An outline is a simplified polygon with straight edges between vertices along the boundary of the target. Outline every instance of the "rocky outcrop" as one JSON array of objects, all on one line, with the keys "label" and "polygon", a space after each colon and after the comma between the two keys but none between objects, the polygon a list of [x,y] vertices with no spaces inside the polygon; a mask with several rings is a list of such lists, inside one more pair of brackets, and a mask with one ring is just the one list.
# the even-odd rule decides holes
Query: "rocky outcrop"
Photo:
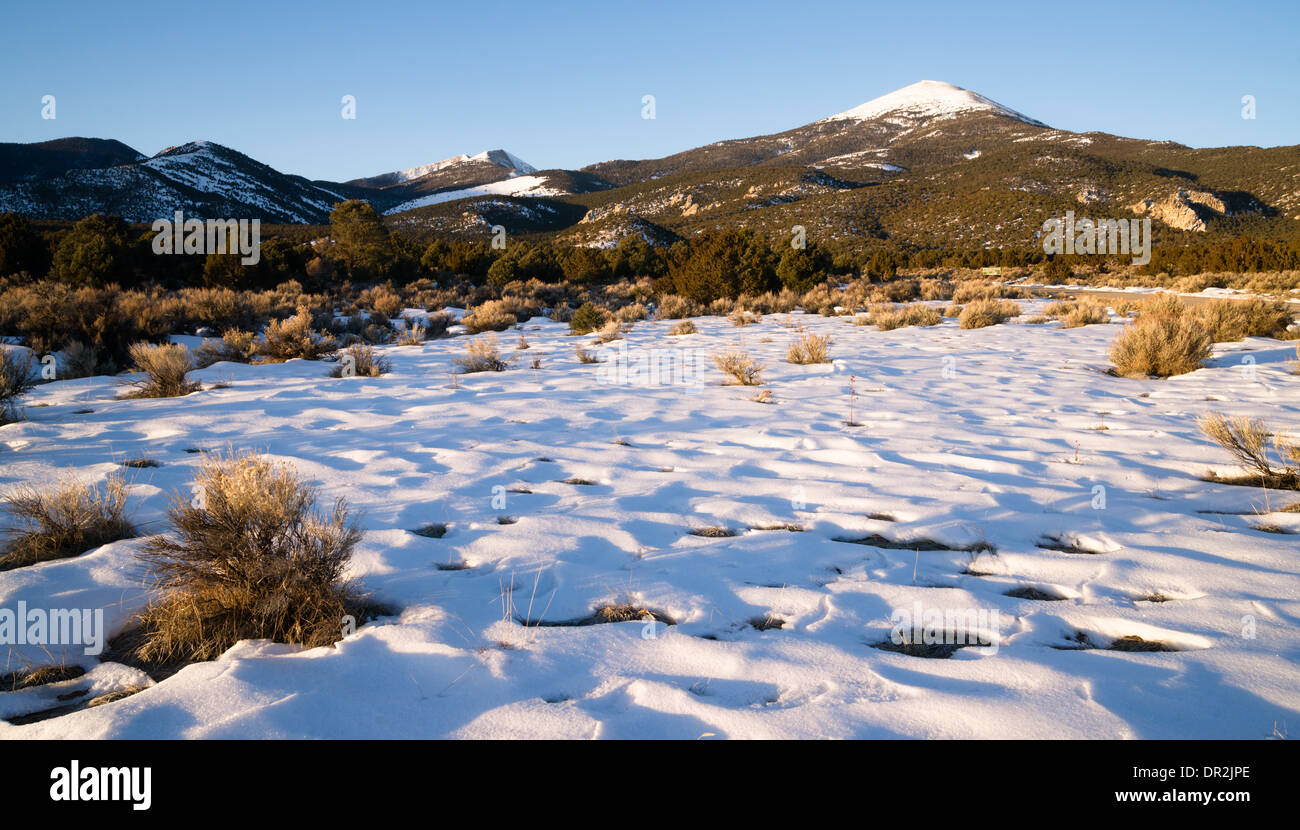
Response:
[{"label": "rocky outcrop", "polygon": [[1215,217],[1230,215],[1231,211],[1220,198],[1210,192],[1180,189],[1160,200],[1149,198],[1132,205],[1130,209],[1140,215],[1149,215],[1154,219],[1171,227],[1197,232],[1207,231],[1207,220]]}]

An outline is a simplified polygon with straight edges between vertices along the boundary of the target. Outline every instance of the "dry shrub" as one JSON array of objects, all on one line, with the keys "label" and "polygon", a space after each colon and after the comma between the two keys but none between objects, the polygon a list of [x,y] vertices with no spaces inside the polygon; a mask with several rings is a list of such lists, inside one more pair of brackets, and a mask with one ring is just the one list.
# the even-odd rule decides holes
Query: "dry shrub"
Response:
[{"label": "dry shrub", "polygon": [[343,577],[352,552],[362,535],[341,498],[327,517],[315,512],[317,493],[291,467],[256,454],[206,455],[195,479],[196,500],[178,493],[168,512],[171,532],[148,539],[140,554],[162,596],[139,616],[140,640],[134,655],[145,663],[215,659],[241,639],[264,639],[312,647],[330,645],[342,638],[344,617],[360,610],[357,588]]},{"label": "dry shrub", "polygon": [[0,329],[6,335],[19,335],[36,354],[54,353],[74,342],[80,342],[96,351],[103,371],[117,371],[129,364],[129,345],[142,340],[157,342],[172,332],[172,321],[163,317],[155,306],[161,306],[157,296],[123,291],[114,286],[103,288],[82,287],[77,289],[58,282],[40,282],[30,285],[9,287],[0,292]]},{"label": "dry shrub", "polygon": [[472,373],[488,371],[500,372],[508,368],[508,362],[501,359],[495,335],[489,335],[478,340],[470,341],[467,346],[467,352],[465,356],[455,358],[454,362],[460,367],[462,373]]},{"label": "dry shrub", "polygon": [[897,279],[881,285],[872,293],[878,300],[891,303],[902,303],[917,298],[920,294],[919,281],[911,279]]},{"label": "dry shrub", "polygon": [[736,302],[733,298],[721,297],[710,302],[707,308],[709,314],[715,316],[727,316],[733,313],[737,306]]},{"label": "dry shrub", "polygon": [[403,327],[399,333],[397,339],[397,344],[403,346],[418,346],[423,344],[426,339],[426,331],[423,325],[418,322],[413,322]]},{"label": "dry shrub", "polygon": [[0,571],[51,560],[76,556],[111,542],[135,536],[135,528],[126,518],[127,486],[121,475],[112,475],[101,485],[86,486],[68,478],[46,491],[30,486],[20,488],[8,496],[5,507],[18,524],[7,528],[13,537],[0,554]]},{"label": "dry shrub", "polygon": [[789,287],[783,287],[779,293],[775,296],[771,303],[770,313],[789,313],[799,306],[801,295]]},{"label": "dry shrub", "polygon": [[976,280],[970,280],[958,284],[952,294],[951,299],[954,304],[965,304],[980,300],[987,300],[1005,298],[1020,298],[1024,296],[1023,291],[1017,288]]},{"label": "dry shrub", "polygon": [[32,373],[32,362],[30,356],[6,349],[0,344],[0,425],[19,420],[22,415],[17,401],[35,386],[35,379]]},{"label": "dry shrub", "polygon": [[1283,338],[1287,336],[1287,329],[1293,320],[1290,306],[1284,302],[1254,298],[1246,300],[1221,300],[1197,306],[1194,310],[1195,317],[1201,322],[1214,342],[1231,342],[1254,336],[1262,337]]},{"label": "dry shrub", "polygon": [[253,328],[258,321],[253,298],[248,292],[237,292],[229,288],[220,287],[196,288],[184,288],[177,292],[177,307],[176,318],[178,323],[188,328],[208,327],[213,329],[240,328]]},{"label": "dry shrub", "polygon": [[1109,323],[1110,316],[1106,306],[1093,302],[1084,301],[1076,304],[1060,317],[1065,328],[1072,328],[1095,324]]},{"label": "dry shrub", "polygon": [[952,299],[954,291],[954,286],[950,281],[936,278],[923,278],[919,282],[921,299],[933,301],[948,301]]},{"label": "dry shrub", "polygon": [[724,385],[733,384],[752,386],[756,386],[761,384],[760,373],[764,367],[753,360],[748,354],[733,349],[725,353],[713,355],[715,363],[720,370],[730,377],[732,381],[724,381]]},{"label": "dry shrub", "polygon": [[1020,306],[1015,302],[990,298],[976,300],[967,304],[961,313],[959,319],[960,326],[964,329],[973,329],[997,325],[1021,313]]},{"label": "dry shrub", "polygon": [[401,296],[386,286],[379,286],[362,292],[357,299],[358,304],[362,307],[378,312],[388,317],[395,316],[403,310],[404,302]]},{"label": "dry shrub", "polygon": [[835,309],[839,304],[839,299],[828,285],[820,285],[804,293],[799,304],[805,312],[821,314],[823,316],[833,316],[837,313]]},{"label": "dry shrub", "polygon": [[340,352],[339,358],[340,364],[330,373],[330,377],[378,377],[390,371],[391,365],[387,359],[377,355],[372,347],[367,344],[356,344]]},{"label": "dry shrub", "polygon": [[597,333],[597,337],[601,343],[608,343],[621,337],[621,330],[619,322],[614,319],[610,319]]},{"label": "dry shrub", "polygon": [[882,307],[873,307],[869,318],[871,323],[886,331],[909,326],[933,326],[942,322],[943,317],[939,312],[923,303],[912,303],[898,308]]},{"label": "dry shrub", "polygon": [[965,307],[954,303],[945,308],[941,315],[946,318],[959,318]]},{"label": "dry shrub", "polygon": [[1157,316],[1176,317],[1181,316],[1187,312],[1187,307],[1177,295],[1162,292],[1152,297],[1135,303],[1139,316]]},{"label": "dry shrub", "polygon": [[139,371],[144,373],[144,377],[127,382],[132,389],[123,396],[129,398],[162,398],[183,396],[201,388],[200,383],[187,381],[186,374],[195,366],[187,348],[181,344],[154,344],[141,342],[130,347],[130,357]]},{"label": "dry shrub", "polygon": [[393,329],[390,325],[367,324],[361,332],[360,336],[363,341],[369,344],[376,345],[381,345],[389,343],[394,339],[395,333]]},{"label": "dry shrub", "polygon": [[466,326],[467,331],[472,334],[490,331],[504,331],[517,323],[518,318],[508,310],[509,306],[503,300],[490,300],[477,306],[462,319],[462,324]]},{"label": "dry shrub", "polygon": [[788,350],[787,359],[790,363],[803,365],[829,363],[830,359],[828,354],[831,341],[830,335],[819,335],[808,334],[795,341]]},{"label": "dry shrub", "polygon": [[1143,315],[1125,327],[1112,344],[1110,357],[1120,375],[1131,377],[1151,376],[1164,377],[1186,373],[1199,368],[1211,352],[1211,339],[1198,322],[1185,315]]},{"label": "dry shrub", "polygon": [[65,379],[91,377],[99,374],[102,368],[97,351],[93,348],[79,341],[73,341],[65,346],[63,350],[63,358],[60,378]]},{"label": "dry shrub", "polygon": [[312,316],[306,306],[300,306],[294,317],[269,322],[261,339],[256,344],[255,351],[257,355],[269,361],[280,362],[296,358],[314,360],[334,351],[338,344],[331,335],[312,329]]},{"label": "dry shrub", "polygon": [[669,333],[672,335],[685,335],[697,333],[698,329],[692,321],[688,320],[681,320],[673,326]]},{"label": "dry shrub", "polygon": [[219,362],[250,363],[255,353],[254,336],[252,332],[238,329],[227,329],[219,340],[215,338],[206,338],[195,351],[193,357],[196,368],[205,368]]},{"label": "dry shrub", "polygon": [[[1226,450],[1260,482],[1266,486],[1296,488],[1300,481],[1300,445],[1273,431],[1264,421],[1243,416],[1227,416],[1217,413],[1209,413],[1197,420],[1202,432]],[[1269,460],[1269,444],[1278,458],[1277,467]]]},{"label": "dry shrub", "polygon": [[575,354],[580,363],[585,364],[593,364],[601,362],[598,355],[595,351],[583,349],[581,346],[575,346]]},{"label": "dry shrub", "polygon": [[615,319],[621,323],[632,323],[647,319],[649,315],[648,309],[640,302],[627,305],[619,308],[615,315]]},{"label": "dry shrub", "polygon": [[567,323],[571,321],[574,311],[568,304],[560,304],[553,309],[547,317],[554,322]]},{"label": "dry shrub", "polygon": [[455,321],[451,314],[444,312],[438,312],[425,316],[423,325],[425,330],[425,335],[427,339],[435,339],[444,336],[449,328]]},{"label": "dry shrub", "polygon": [[742,327],[755,324],[761,322],[761,316],[755,313],[751,312],[739,307],[738,307],[730,314],[729,319],[733,326]]}]

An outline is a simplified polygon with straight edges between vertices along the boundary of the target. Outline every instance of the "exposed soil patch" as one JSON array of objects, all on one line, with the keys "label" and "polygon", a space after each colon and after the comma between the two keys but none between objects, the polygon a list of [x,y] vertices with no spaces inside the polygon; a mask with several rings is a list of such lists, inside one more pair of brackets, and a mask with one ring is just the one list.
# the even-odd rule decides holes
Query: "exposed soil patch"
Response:
[{"label": "exposed soil patch", "polygon": [[635,621],[645,621],[652,619],[666,625],[677,625],[673,618],[662,612],[630,604],[612,604],[596,608],[590,615],[568,620],[553,621],[539,620],[535,621],[515,620],[521,624],[531,627],[575,627]]},{"label": "exposed soil patch", "polygon": [[1064,601],[1065,597],[1045,592],[1030,586],[1021,586],[1006,592],[1005,596],[1028,600],[1041,601]]},{"label": "exposed soil patch", "polygon": [[1129,635],[1117,639],[1110,644],[1109,650],[1132,652],[1170,652],[1181,650],[1163,642],[1147,640],[1135,635]]},{"label": "exposed soil patch", "polygon": [[1086,633],[1082,632],[1077,632],[1072,636],[1067,638],[1064,644],[1051,645],[1051,647],[1058,650],[1084,650],[1098,648]]},{"label": "exposed soil patch", "polygon": [[722,538],[733,537],[737,535],[735,531],[729,528],[723,527],[703,527],[687,530],[690,535],[698,536],[708,538]]},{"label": "exposed soil patch", "polygon": [[861,538],[852,538],[836,537],[834,541],[856,544],[891,550],[926,551],[959,551],[977,553],[997,553],[996,548],[988,542],[981,542],[966,546],[955,547],[927,538],[918,538],[906,540],[891,540],[879,534],[872,534]]},{"label": "exposed soil patch", "polygon": [[411,531],[413,533],[422,537],[439,539],[447,533],[448,525],[441,523],[431,523]]},{"label": "exposed soil patch", "polygon": [[931,659],[948,659],[959,649],[964,648],[968,644],[948,643],[895,643],[891,640],[887,640],[872,644],[874,648],[915,657]]},{"label": "exposed soil patch", "polygon": [[1044,537],[1036,544],[1037,548],[1073,554],[1097,555],[1102,552],[1080,546],[1077,542],[1059,537],[1050,535]]},{"label": "exposed soil patch", "polygon": [[779,531],[802,532],[806,529],[797,524],[789,523],[787,524],[777,524],[752,526],[748,529],[755,531]]},{"label": "exposed soil patch", "polygon": [[1295,532],[1276,524],[1268,523],[1252,525],[1252,529],[1261,532],[1284,535],[1289,535]]},{"label": "exposed soil patch", "polygon": [[764,631],[784,628],[786,622],[784,619],[771,615],[755,616],[747,621],[748,625],[759,631]]}]

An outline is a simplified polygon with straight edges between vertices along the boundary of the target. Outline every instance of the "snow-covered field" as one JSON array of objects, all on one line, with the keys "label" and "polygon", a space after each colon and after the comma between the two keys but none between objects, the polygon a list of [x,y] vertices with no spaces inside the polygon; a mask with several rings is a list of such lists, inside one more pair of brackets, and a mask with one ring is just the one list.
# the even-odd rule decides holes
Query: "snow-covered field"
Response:
[{"label": "snow-covered field", "polygon": [[[171,492],[187,492],[200,448],[260,448],[320,484],[325,504],[340,496],[364,513],[365,538],[353,559],[354,576],[401,613],[361,627],[333,648],[307,650],[250,641],[122,700],[24,726],[0,725],[0,737],[768,738],[805,737],[1263,738],[1300,724],[1300,537],[1252,530],[1263,522],[1300,532],[1300,513],[1254,514],[1300,499],[1300,495],[1202,482],[1206,469],[1233,470],[1226,454],[1198,432],[1195,417],[1209,410],[1263,417],[1292,430],[1300,423],[1300,378],[1289,372],[1295,344],[1262,339],[1218,345],[1207,368],[1163,382],[1105,375],[1117,322],[1074,329],[1017,323],[964,332],[953,322],[889,332],[797,312],[738,329],[722,318],[698,318],[699,334],[669,338],[672,321],[638,323],[624,341],[629,349],[745,349],[762,361],[773,404],[752,402],[753,389],[725,385],[710,363],[701,388],[603,383],[608,366],[579,364],[567,326],[539,318],[522,326],[530,346],[506,372],[451,376],[467,337],[385,349],[394,371],[380,378],[328,379],[331,364],[217,365],[191,375],[214,387],[176,400],[119,400],[113,378],[53,382],[27,397],[27,421],[0,428],[0,486],[53,482],[66,469],[100,480],[142,454],[163,466],[130,471],[136,523],[157,531]],[[144,601],[131,539],[70,559],[0,573],[0,607],[104,607],[110,630],[119,630]],[[980,612],[991,641],[938,660],[883,650],[897,612]],[[56,705],[56,696],[95,685],[91,696],[150,681],[139,673],[73,651],[69,657],[94,670],[79,680],[0,695],[0,718]],[[562,622],[628,600],[676,622],[527,627],[516,620]],[[783,361],[798,326],[834,336],[833,364],[802,366]],[[997,553],[884,548],[841,541],[875,535],[897,542],[926,538],[957,548],[988,542]],[[1128,635],[1164,643],[1175,651],[1132,652],[1107,648]],[[15,647],[8,665],[49,662],[38,647]],[[449,525],[440,540],[410,532],[431,522]],[[737,535],[710,539],[687,531],[726,526]],[[518,332],[498,335],[504,353],[513,354]],[[1027,586],[1056,601],[1006,595]],[[847,426],[851,375],[857,426]],[[1038,547],[1050,537],[1075,552]]]}]

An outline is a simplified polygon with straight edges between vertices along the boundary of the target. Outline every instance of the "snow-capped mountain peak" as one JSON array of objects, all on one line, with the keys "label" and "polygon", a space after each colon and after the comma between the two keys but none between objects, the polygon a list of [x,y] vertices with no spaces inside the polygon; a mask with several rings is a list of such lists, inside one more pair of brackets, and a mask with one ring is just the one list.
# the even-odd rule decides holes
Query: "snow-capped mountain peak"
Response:
[{"label": "snow-capped mountain peak", "polygon": [[913,119],[950,118],[966,112],[990,112],[1013,118],[1035,126],[1047,126],[974,92],[941,81],[923,80],[871,100],[849,110],[830,116],[822,121],[866,121],[889,115]]},{"label": "snow-capped mountain peak", "polygon": [[429,164],[394,172],[387,175],[388,183],[396,184],[421,178],[432,173],[463,164],[475,162],[487,162],[506,168],[509,176],[534,173],[537,169],[502,149],[484,151],[474,155],[463,154]]}]

